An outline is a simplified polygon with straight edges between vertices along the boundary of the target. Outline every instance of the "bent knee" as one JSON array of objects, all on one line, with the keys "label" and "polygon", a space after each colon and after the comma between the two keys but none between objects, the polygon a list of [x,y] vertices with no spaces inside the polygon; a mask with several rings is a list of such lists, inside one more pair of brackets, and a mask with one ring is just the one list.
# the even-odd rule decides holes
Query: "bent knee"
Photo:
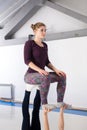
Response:
[{"label": "bent knee", "polygon": [[59,78],[63,81],[66,81],[66,73],[65,75],[63,75]]}]

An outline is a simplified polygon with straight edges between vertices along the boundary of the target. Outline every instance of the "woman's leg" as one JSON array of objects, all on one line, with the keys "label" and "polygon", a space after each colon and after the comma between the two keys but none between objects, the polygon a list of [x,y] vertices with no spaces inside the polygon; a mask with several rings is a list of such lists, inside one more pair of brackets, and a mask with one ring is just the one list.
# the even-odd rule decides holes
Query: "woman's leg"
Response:
[{"label": "woman's leg", "polygon": [[63,102],[65,92],[66,86],[66,77],[62,76],[58,76],[56,73],[52,72],[50,72],[50,77],[51,83],[57,82],[57,102]]},{"label": "woman's leg", "polygon": [[[65,92],[66,86],[66,77],[62,76],[58,76],[55,72],[50,72],[48,76],[44,78],[42,83],[41,84],[40,88],[41,100],[43,105],[46,104],[47,104],[47,97],[49,89],[50,83],[58,82],[57,83],[57,102],[60,102],[58,103],[63,102]],[[55,109],[55,106],[54,107]]]},{"label": "woman's leg", "polygon": [[40,96],[40,92],[41,91],[37,90],[36,95],[34,100],[34,104],[33,108],[32,117],[31,126],[31,130],[41,130],[40,120],[39,117],[39,113],[41,101]]},{"label": "woman's leg", "polygon": [[50,80],[48,74],[47,76],[39,74],[40,73],[27,73],[25,76],[25,82],[31,84],[39,84],[40,91],[41,101],[42,104],[47,104],[47,96],[49,89],[50,84]]},{"label": "woman's leg", "polygon": [[30,130],[30,120],[29,107],[29,102],[30,96],[30,92],[26,91],[25,92],[25,93],[22,105],[22,109],[23,119],[22,126],[22,130]]},{"label": "woman's leg", "polygon": [[58,84],[57,85],[57,102],[63,102],[65,92],[66,88],[66,79],[63,77],[62,76]]},{"label": "woman's leg", "polygon": [[34,74],[28,73],[25,75],[25,82],[33,84],[39,84],[40,86],[40,91],[41,101],[43,105],[46,104],[47,104],[47,97],[49,89],[50,83],[58,82],[57,87],[57,101],[59,102],[63,102],[64,95],[66,86],[66,78],[63,76],[59,76],[54,72],[50,72],[49,75],[45,76],[46,75],[42,75],[38,73],[32,73]]}]

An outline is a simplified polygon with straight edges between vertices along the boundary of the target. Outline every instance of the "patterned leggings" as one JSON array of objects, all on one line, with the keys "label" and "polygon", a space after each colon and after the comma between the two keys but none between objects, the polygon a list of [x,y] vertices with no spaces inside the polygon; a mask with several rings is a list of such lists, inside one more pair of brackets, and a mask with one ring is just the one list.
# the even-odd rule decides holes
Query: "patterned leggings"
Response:
[{"label": "patterned leggings", "polygon": [[47,97],[49,89],[50,83],[58,82],[57,85],[57,102],[63,102],[64,95],[66,86],[66,78],[64,76],[60,76],[58,75],[54,72],[49,72],[49,75],[45,76],[46,75],[42,75],[38,73],[26,73],[24,77],[25,82],[31,84],[39,84],[40,89],[40,93],[42,105],[45,104],[49,103],[47,101]]}]

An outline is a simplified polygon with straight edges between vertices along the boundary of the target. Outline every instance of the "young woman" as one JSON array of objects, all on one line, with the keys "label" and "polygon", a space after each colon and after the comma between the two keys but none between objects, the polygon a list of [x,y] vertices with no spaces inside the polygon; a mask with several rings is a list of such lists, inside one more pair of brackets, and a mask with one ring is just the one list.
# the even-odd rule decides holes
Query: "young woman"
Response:
[{"label": "young woman", "polygon": [[[31,90],[30,92],[26,91],[25,90],[25,94],[22,106],[23,117],[22,130],[30,130],[31,127],[31,130],[40,130],[39,112],[40,104],[40,98],[41,96],[41,100],[43,108],[48,108],[52,109],[56,107],[57,106],[52,106],[48,105],[47,98],[48,93],[50,85],[50,83],[58,82],[57,83],[57,102],[58,102],[57,104],[59,107],[63,105],[64,105],[63,101],[66,85],[66,74],[62,71],[58,70],[51,62],[49,59],[48,54],[48,49],[47,44],[42,40],[45,38],[46,34],[46,25],[43,23],[39,22],[35,24],[30,25],[33,30],[34,34],[35,35],[34,40],[29,40],[25,43],[24,50],[24,59],[25,63],[28,67],[28,69],[24,77],[25,82],[29,84],[39,84],[40,92],[40,94],[38,89],[37,92],[35,99],[33,112],[32,117],[32,123],[30,128],[30,118],[28,110],[29,101]],[[45,70],[45,66],[46,66],[52,70],[54,72],[49,72]]]}]

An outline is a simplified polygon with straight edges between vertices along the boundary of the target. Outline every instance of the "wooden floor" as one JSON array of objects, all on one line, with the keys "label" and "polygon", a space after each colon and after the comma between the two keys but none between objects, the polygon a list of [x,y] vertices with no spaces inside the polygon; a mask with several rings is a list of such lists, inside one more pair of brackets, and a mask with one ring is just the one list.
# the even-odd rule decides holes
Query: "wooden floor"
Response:
[{"label": "wooden floor", "polygon": [[[0,102],[0,130],[21,130],[22,118],[21,108],[21,104],[8,103]],[[64,113],[65,125],[65,129],[63,130],[87,130],[87,111],[80,111],[70,110],[66,110]],[[56,110],[51,112],[50,111],[49,116],[50,130],[58,130],[58,122],[59,110]],[[42,110],[40,110],[40,114],[41,124],[42,130],[43,130],[42,115]],[[30,107],[30,114],[32,111],[32,104]]]}]

